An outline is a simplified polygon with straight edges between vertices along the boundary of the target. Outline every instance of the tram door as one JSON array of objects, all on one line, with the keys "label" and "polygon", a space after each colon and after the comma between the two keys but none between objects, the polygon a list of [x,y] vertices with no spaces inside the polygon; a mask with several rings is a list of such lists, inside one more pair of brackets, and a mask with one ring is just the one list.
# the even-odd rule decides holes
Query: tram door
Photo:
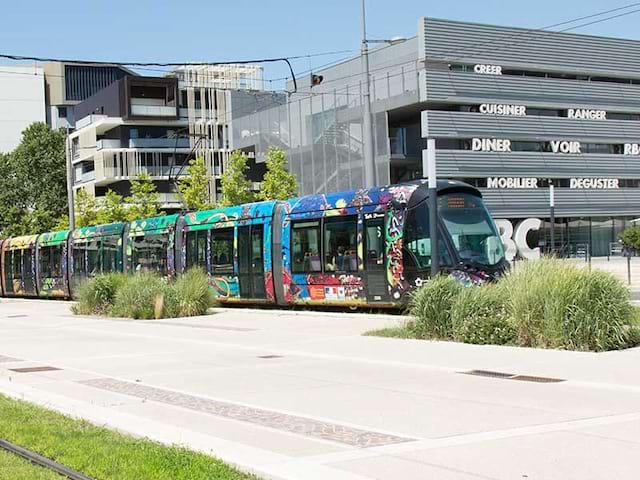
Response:
[{"label": "tram door", "polygon": [[251,299],[266,299],[265,288],[264,255],[263,225],[252,225],[250,226],[243,226],[238,228],[238,256],[240,297]]},{"label": "tram door", "polygon": [[379,302],[388,300],[387,276],[386,267],[384,214],[366,214],[364,224],[364,250],[365,276],[367,295],[368,302]]}]

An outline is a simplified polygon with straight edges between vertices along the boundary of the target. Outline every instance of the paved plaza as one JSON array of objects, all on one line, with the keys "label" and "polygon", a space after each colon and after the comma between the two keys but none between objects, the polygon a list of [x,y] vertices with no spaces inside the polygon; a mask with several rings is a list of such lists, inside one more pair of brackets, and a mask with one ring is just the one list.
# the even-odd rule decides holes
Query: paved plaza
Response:
[{"label": "paved plaza", "polygon": [[207,317],[153,321],[116,320],[72,316],[67,302],[0,300],[0,392],[134,434],[207,452],[265,478],[310,480],[375,479],[547,479],[637,479],[640,454],[640,349],[597,354],[366,337],[361,332],[398,324],[403,317],[394,316],[237,309],[223,309]]}]

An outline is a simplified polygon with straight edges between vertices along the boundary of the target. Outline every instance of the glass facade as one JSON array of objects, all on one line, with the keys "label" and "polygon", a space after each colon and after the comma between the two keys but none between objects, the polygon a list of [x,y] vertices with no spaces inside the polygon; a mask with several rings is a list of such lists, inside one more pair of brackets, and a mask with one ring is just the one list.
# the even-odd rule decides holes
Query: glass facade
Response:
[{"label": "glass facade", "polygon": [[[619,242],[618,238],[621,232],[626,228],[633,225],[632,221],[638,217],[570,217],[568,218],[556,218],[554,233],[555,237],[555,249],[561,257],[581,257],[590,251],[592,256],[605,256],[609,255],[613,244]],[[528,244],[533,248],[539,247],[543,253],[551,250],[551,237],[550,222],[545,218],[539,230],[529,232],[527,239]],[[522,219],[512,219],[512,224],[516,224]]]}]

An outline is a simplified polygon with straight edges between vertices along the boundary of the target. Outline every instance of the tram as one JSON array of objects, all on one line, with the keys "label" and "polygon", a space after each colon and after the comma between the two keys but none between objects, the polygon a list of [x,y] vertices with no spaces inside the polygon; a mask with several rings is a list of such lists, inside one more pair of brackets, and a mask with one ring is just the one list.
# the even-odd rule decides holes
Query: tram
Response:
[{"label": "tram", "polygon": [[[431,237],[429,229],[428,188],[425,180],[346,192],[305,196],[285,201],[269,201],[217,209],[143,219],[132,222],[97,226],[0,240],[0,293],[6,297],[72,298],[79,285],[87,279],[104,272],[153,271],[162,276],[173,277],[194,266],[201,266],[209,275],[211,288],[220,303],[267,304],[285,306],[293,305],[399,307],[406,303],[408,293],[429,279],[431,264]],[[437,184],[439,261],[442,270],[469,284],[486,282],[501,274],[506,268],[505,252],[497,229],[477,189],[457,181],[440,180]]]}]

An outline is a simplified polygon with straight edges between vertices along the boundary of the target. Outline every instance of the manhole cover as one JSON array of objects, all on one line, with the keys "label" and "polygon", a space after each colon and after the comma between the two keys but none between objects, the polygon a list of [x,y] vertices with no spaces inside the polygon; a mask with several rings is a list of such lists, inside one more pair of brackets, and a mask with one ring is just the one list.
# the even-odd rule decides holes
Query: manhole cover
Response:
[{"label": "manhole cover", "polygon": [[16,368],[10,369],[8,370],[13,371],[19,373],[33,373],[38,372],[55,371],[62,370],[59,368],[48,366],[40,366],[38,367],[30,367]]}]

